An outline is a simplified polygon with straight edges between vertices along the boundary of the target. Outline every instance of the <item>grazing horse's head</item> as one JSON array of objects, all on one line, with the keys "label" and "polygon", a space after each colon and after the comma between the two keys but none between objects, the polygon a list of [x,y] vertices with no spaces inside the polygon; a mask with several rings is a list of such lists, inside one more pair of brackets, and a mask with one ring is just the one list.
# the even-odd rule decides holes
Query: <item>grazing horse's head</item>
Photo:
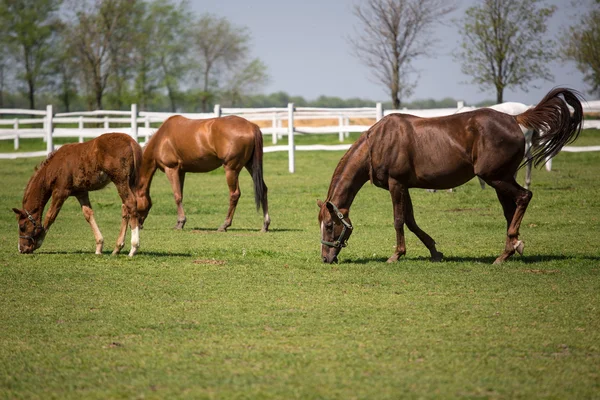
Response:
[{"label": "grazing horse's head", "polygon": [[329,201],[323,202],[317,199],[317,204],[320,209],[318,217],[320,225],[321,235],[321,244],[322,242],[321,253],[323,262],[328,263],[333,263],[338,261],[337,256],[343,247],[345,247],[353,229],[350,219],[348,217],[348,210],[345,210],[345,213],[339,210],[334,204]]},{"label": "grazing horse's head", "polygon": [[137,199],[137,210],[139,217],[139,225],[140,229],[143,229],[143,224],[149,213],[152,206],[152,202],[149,193],[143,193],[140,191],[136,197]]},{"label": "grazing horse's head", "polygon": [[17,215],[17,219],[19,227],[19,234],[18,249],[20,253],[32,253],[42,245],[46,232],[41,223],[34,218],[29,211],[12,208],[13,212]]}]

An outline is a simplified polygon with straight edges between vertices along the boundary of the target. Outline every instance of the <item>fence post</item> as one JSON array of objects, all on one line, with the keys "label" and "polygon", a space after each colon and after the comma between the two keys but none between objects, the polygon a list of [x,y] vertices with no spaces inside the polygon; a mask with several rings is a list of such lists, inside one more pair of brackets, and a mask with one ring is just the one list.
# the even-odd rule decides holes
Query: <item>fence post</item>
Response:
[{"label": "fence post", "polygon": [[134,139],[134,140],[138,141],[138,137],[137,116],[137,104],[132,104],[131,107],[131,135]]},{"label": "fence post", "polygon": [[79,138],[79,143],[83,143],[84,141],[83,133],[84,125],[83,116],[79,116],[79,120],[78,124],[80,133]]},{"label": "fence post", "polygon": [[51,104],[48,104],[46,110],[46,137],[47,153],[49,154],[54,150],[53,141],[53,120],[52,122],[53,116],[53,109]]},{"label": "fence post", "polygon": [[[344,124],[346,127],[350,126],[350,117],[346,116],[345,118],[344,116]],[[350,133],[347,129],[344,133],[344,137],[347,138],[349,138]]]},{"label": "fence post", "polygon": [[104,115],[104,129],[107,130],[109,129],[109,118],[107,114],[105,117]]},{"label": "fence post", "polygon": [[214,113],[217,118],[221,117],[222,113],[222,112],[220,104],[215,104],[214,107]]},{"label": "fence post", "polygon": [[288,152],[289,170],[290,174],[295,172],[295,156],[294,151],[295,153],[294,136],[294,103],[288,103]]},{"label": "fence post", "polygon": [[383,117],[383,110],[382,103],[376,103],[376,122],[382,119]]},{"label": "fence post", "polygon": [[18,131],[19,127],[19,120],[16,118],[15,117],[13,128],[14,126],[15,133],[14,146],[14,150],[18,150],[19,148],[19,135]]},{"label": "fence post", "polygon": [[344,141],[344,137],[343,126],[344,120],[343,116],[339,116],[338,119],[339,129],[338,136],[339,142],[343,142]]},{"label": "fence post", "polygon": [[145,137],[144,144],[147,143],[151,135],[150,130],[150,119],[148,115],[146,115],[145,118],[144,122],[145,132]]},{"label": "fence post", "polygon": [[278,122],[278,118],[276,114],[274,114],[272,118],[272,126],[273,130],[272,139],[272,143],[275,144],[277,143],[277,137],[278,133],[277,132]]}]

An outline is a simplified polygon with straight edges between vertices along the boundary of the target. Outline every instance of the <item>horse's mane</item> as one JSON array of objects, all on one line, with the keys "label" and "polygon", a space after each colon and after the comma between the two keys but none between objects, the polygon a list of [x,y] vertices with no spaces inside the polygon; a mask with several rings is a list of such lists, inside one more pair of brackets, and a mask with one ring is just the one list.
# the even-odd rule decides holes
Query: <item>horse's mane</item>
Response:
[{"label": "horse's mane", "polygon": [[332,194],[333,189],[337,186],[343,174],[342,173],[348,164],[349,159],[350,159],[362,144],[366,141],[368,132],[365,132],[355,141],[347,152],[343,155],[335,169],[333,175],[328,191],[327,200],[329,200]]},{"label": "horse's mane", "polygon": [[27,184],[24,192],[25,196],[29,193],[30,187],[32,184],[45,168],[45,167],[49,162],[55,155],[57,150],[54,150],[48,155],[46,159],[42,160],[38,165],[34,167],[34,173],[29,180]]}]

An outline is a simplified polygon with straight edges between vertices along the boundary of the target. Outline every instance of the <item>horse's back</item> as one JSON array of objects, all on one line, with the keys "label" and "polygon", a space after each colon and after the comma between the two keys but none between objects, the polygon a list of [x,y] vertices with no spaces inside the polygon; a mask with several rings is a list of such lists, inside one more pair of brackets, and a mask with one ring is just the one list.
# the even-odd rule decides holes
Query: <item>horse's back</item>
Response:
[{"label": "horse's back", "polygon": [[390,114],[369,130],[374,171],[380,171],[380,179],[385,180],[390,177],[403,182],[409,186],[441,189],[459,186],[486,168],[492,167],[496,168],[507,159],[521,159],[518,153],[524,149],[524,139],[518,125],[512,116],[488,109],[479,110],[435,118],[424,118],[403,114]]},{"label": "horse's back", "polygon": [[240,168],[246,164],[253,154],[256,132],[260,130],[257,125],[243,118],[236,116],[229,116],[206,119],[189,119],[182,116],[174,116],[165,121],[151,140],[152,151],[161,168],[169,168],[180,167],[187,171],[194,172],[206,172],[228,163],[241,164]]}]

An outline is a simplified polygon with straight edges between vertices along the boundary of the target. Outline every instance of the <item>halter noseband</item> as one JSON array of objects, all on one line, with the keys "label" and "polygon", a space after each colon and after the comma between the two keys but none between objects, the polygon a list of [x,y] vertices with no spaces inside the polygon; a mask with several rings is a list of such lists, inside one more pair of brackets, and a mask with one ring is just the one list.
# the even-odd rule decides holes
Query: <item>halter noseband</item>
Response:
[{"label": "halter noseband", "polygon": [[[37,228],[38,228],[38,224],[31,214],[25,209],[24,210],[25,214],[26,212],[27,218],[32,222],[34,229],[34,233]],[[36,244],[36,239],[31,236],[29,236],[19,235],[19,238],[30,240],[35,246]]]},{"label": "halter noseband", "polygon": [[347,239],[345,235],[348,230],[352,231],[353,228],[352,225],[345,220],[343,215],[336,206],[332,202],[328,202],[333,208],[337,216],[340,220],[343,225],[343,228],[338,239],[333,242],[326,241],[322,239],[321,242],[324,245],[331,247],[338,248],[342,248],[347,246]]}]

